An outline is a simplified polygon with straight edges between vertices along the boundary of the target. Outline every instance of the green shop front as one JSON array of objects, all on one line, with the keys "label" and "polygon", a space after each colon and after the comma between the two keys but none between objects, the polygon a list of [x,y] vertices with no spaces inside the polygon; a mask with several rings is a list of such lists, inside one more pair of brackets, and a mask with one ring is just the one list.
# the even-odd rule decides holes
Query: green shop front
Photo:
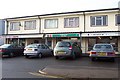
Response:
[{"label": "green shop front", "polygon": [[67,40],[79,40],[80,42],[81,35],[80,37],[80,33],[54,33],[50,34],[46,34],[45,37],[45,43],[52,49],[54,49],[55,46],[58,41]]}]

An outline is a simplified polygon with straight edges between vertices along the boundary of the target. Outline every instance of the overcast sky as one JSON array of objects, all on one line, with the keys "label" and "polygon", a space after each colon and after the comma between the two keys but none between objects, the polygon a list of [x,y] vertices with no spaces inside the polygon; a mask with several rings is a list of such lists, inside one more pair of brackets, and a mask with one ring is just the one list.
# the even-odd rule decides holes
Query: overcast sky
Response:
[{"label": "overcast sky", "polygon": [[38,15],[43,14],[55,13],[64,12],[79,11],[87,10],[102,9],[112,8],[116,8],[118,7],[118,3],[120,0],[1,0],[0,3],[0,19],[7,18],[17,17],[26,16]]}]

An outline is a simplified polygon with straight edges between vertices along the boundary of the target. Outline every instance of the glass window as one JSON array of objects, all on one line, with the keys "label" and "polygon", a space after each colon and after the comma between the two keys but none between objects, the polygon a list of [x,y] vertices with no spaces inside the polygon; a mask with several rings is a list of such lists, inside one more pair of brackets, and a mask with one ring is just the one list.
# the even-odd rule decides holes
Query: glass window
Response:
[{"label": "glass window", "polygon": [[36,20],[31,20],[33,21],[25,21],[24,29],[27,30],[31,30],[36,29]]},{"label": "glass window", "polygon": [[19,22],[11,22],[10,25],[10,31],[15,31],[20,30],[21,23]]},{"label": "glass window", "polygon": [[45,22],[45,29],[57,28],[58,26],[58,19],[46,19]]},{"label": "glass window", "polygon": [[90,18],[91,22],[91,26],[103,26],[107,25],[107,15],[103,16],[91,16]]},{"label": "glass window", "polygon": [[120,25],[120,14],[117,14],[116,17],[116,25]]},{"label": "glass window", "polygon": [[96,45],[96,38],[89,38],[88,41],[88,51],[92,50],[94,45],[95,43]]},{"label": "glass window", "polygon": [[56,46],[59,47],[70,47],[72,45],[68,42],[58,42]]},{"label": "glass window", "polygon": [[69,28],[79,27],[79,17],[74,17],[72,18],[65,18],[64,21],[64,27]]}]

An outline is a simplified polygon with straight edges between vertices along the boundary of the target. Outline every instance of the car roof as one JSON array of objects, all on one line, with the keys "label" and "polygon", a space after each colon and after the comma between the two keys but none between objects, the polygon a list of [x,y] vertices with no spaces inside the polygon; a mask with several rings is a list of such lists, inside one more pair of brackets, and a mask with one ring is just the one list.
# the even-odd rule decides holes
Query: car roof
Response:
[{"label": "car roof", "polygon": [[[34,43],[32,44],[28,44],[31,45],[43,45],[43,43]],[[45,45],[45,44],[44,43],[44,45]]]},{"label": "car roof", "polygon": [[103,43],[99,43],[97,44],[94,45],[111,45],[113,44]]}]

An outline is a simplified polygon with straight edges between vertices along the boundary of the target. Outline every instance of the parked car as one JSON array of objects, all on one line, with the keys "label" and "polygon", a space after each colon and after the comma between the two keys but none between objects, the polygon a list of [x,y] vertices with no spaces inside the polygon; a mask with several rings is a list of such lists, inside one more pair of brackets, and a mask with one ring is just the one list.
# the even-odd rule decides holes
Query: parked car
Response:
[{"label": "parked car", "polygon": [[0,53],[2,56],[3,57],[5,56],[3,55],[8,55],[10,57],[16,56],[23,55],[23,52],[24,48],[16,45],[14,44],[4,44],[0,46]]},{"label": "parked car", "polygon": [[41,58],[44,56],[52,56],[53,54],[53,50],[48,47],[47,45],[39,43],[40,44],[31,44],[25,47],[24,50],[24,55],[27,59],[28,58],[31,56],[33,56]]},{"label": "parked car", "polygon": [[74,59],[77,57],[80,57],[82,55],[82,51],[81,48],[77,42],[71,41],[61,41],[57,42],[57,43],[54,49],[54,55],[56,59],[59,59],[59,57],[70,57]]},{"label": "parked car", "polygon": [[90,55],[88,56],[90,56],[92,61],[94,61],[99,58],[102,58],[107,59],[105,58],[109,59],[108,58],[112,60],[113,62],[115,57],[115,52],[113,47],[112,44],[95,44],[93,48],[94,49],[90,51]]}]

